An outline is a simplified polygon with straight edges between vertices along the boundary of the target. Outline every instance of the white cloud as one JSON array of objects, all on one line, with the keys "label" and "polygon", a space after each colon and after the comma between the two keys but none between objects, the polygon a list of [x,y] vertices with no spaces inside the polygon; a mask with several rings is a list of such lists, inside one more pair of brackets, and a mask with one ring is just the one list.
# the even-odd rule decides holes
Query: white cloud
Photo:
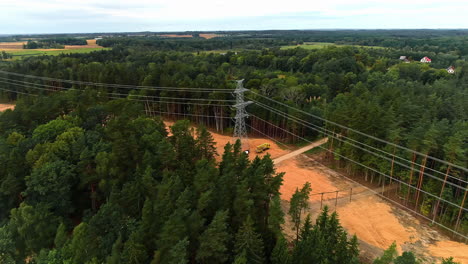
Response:
[{"label": "white cloud", "polygon": [[[3,14],[0,18],[0,33],[52,32],[101,31],[170,30],[236,29],[284,28],[350,28],[354,27],[367,28],[383,28],[387,27],[406,28],[441,28],[445,27],[458,28],[468,28],[468,23],[464,13],[468,10],[468,1],[462,0],[441,1],[437,0],[398,0],[388,1],[354,0],[328,0],[322,1],[300,0],[239,0],[235,1],[215,0],[125,0],[80,0],[74,1],[52,0],[0,0],[0,9]],[[310,18],[302,15],[294,21],[294,14],[313,14]],[[256,23],[251,18],[258,18],[263,24]],[[278,24],[274,17],[287,24]]]}]

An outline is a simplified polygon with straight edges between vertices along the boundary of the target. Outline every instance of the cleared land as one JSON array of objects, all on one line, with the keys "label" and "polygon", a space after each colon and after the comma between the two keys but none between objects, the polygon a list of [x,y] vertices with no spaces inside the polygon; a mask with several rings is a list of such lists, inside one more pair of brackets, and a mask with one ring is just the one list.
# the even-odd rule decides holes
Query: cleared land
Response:
[{"label": "cleared land", "polygon": [[0,112],[2,112],[8,109],[14,109],[15,105],[16,104],[0,104]]},{"label": "cleared land", "polygon": [[207,39],[215,38],[216,37],[220,37],[224,35],[214,34],[199,34],[200,37]]},{"label": "cleared land", "polygon": [[[395,241],[397,243],[399,252],[406,251],[412,251],[425,263],[432,263],[438,261],[442,257],[446,258],[452,256],[461,263],[468,263],[468,245],[452,241],[446,236],[429,227],[426,223],[421,222],[407,212],[383,200],[368,189],[347,179],[343,176],[312,159],[302,155],[294,159],[284,161],[277,166],[277,170],[286,173],[281,190],[285,212],[290,208],[287,202],[295,190],[306,182],[310,182],[312,187],[312,193],[340,191],[336,202],[336,193],[324,194],[322,206],[328,205],[330,210],[338,212],[340,221],[349,234],[356,234],[360,241],[362,254],[365,259],[370,260],[378,256]],[[321,200],[320,195],[311,195],[309,214],[315,219],[320,212]],[[285,226],[285,232],[292,239],[296,233],[289,226]],[[352,199],[350,202],[350,188],[352,188]]]}]

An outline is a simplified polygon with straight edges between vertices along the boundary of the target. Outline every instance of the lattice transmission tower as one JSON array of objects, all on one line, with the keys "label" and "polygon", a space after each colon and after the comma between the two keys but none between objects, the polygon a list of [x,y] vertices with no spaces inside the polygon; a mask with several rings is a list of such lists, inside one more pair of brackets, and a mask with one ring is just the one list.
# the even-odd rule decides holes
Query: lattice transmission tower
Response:
[{"label": "lattice transmission tower", "polygon": [[236,109],[235,124],[233,136],[235,139],[239,139],[241,142],[243,151],[249,150],[249,147],[247,131],[245,120],[249,116],[245,108],[253,101],[244,101],[244,93],[250,90],[243,87],[243,83],[244,79],[240,80],[237,80],[237,86],[234,92],[236,99],[236,103],[233,107]]}]

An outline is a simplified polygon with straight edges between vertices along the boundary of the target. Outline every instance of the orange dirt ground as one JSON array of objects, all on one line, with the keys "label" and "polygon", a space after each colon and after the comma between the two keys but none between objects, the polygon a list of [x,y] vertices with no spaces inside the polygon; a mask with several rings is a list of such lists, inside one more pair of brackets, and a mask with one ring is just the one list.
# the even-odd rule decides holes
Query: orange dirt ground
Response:
[{"label": "orange dirt ground", "polygon": [[13,104],[0,104],[0,112],[2,112],[8,109],[14,109],[15,105]]},{"label": "orange dirt ground", "polygon": [[455,260],[461,263],[468,263],[468,252],[467,245],[465,244],[452,241],[441,241],[434,244],[436,245],[430,245],[429,250],[432,255],[440,257],[453,256]]},{"label": "orange dirt ground", "polygon": [[[294,159],[289,159],[291,160],[286,160],[277,165],[277,172],[285,172],[283,185],[282,185],[280,190],[281,194],[283,200],[289,201],[291,197],[296,190],[296,188],[301,188],[308,181],[311,185],[312,189],[312,193],[316,193],[334,191],[337,189],[330,181],[327,176],[317,171],[312,171],[306,168],[301,168],[298,163],[298,161]],[[326,194],[323,199],[330,199],[336,195],[334,194]],[[317,195],[312,195],[311,198],[313,201],[322,199]]]},{"label": "orange dirt ground", "polygon": [[200,37],[207,39],[209,39],[222,36],[223,35],[215,34],[199,34]]},{"label": "orange dirt ground", "polygon": [[356,234],[358,238],[382,249],[386,249],[395,241],[398,246],[400,253],[401,249],[400,245],[410,241],[413,241],[417,235],[417,230],[411,227],[406,228],[401,224],[396,216],[392,213],[391,208],[388,204],[380,201],[380,199],[373,196],[367,196],[347,204],[343,207],[338,207],[337,213],[338,212],[342,224],[350,234]]},{"label": "orange dirt ground", "polygon": [[[298,156],[295,160],[285,160],[277,166],[277,171],[286,172],[281,190],[284,208],[286,213],[289,208],[288,201],[295,190],[302,187],[305,182],[310,182],[312,187],[312,194],[322,192],[345,190],[339,192],[337,210],[341,224],[349,234],[356,234],[361,242],[363,251],[372,259],[378,256],[395,241],[399,252],[406,251],[412,251],[425,263],[441,263],[436,259],[442,257],[446,258],[452,256],[458,262],[468,264],[468,245],[451,241],[446,237],[421,222],[405,211],[384,201],[367,189],[346,179],[330,169],[317,163],[310,162],[310,159]],[[310,199],[310,212],[314,220],[320,211],[320,195],[312,195]],[[324,195],[323,205],[328,205],[331,211],[335,211],[335,193]],[[295,238],[295,232],[285,225],[285,232],[289,238]],[[352,202],[349,202],[349,190],[353,186]]]},{"label": "orange dirt ground", "polygon": [[[270,143],[271,148],[258,156],[262,156],[261,157],[269,153],[273,159],[289,153],[289,151],[282,149],[276,145],[277,144],[271,141],[272,140],[257,138],[249,138],[249,146],[245,147],[249,147],[250,153],[249,157],[252,159],[256,156],[255,150],[256,146],[265,143]],[[234,145],[235,140],[230,136],[218,134],[211,132],[212,135],[216,143],[217,153],[219,154],[218,158],[222,158],[221,157],[224,151],[224,147],[228,142]],[[168,121],[164,121],[167,127],[171,126],[174,122]]]}]

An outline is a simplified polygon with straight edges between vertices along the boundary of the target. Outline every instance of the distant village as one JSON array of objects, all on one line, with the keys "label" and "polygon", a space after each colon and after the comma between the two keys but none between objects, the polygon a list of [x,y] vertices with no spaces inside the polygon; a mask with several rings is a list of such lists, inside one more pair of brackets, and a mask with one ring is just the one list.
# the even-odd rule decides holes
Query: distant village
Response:
[{"label": "distant village", "polygon": [[[422,63],[431,63],[432,61],[429,57],[425,56],[419,61]],[[450,66],[445,70],[450,74],[454,74],[455,72],[455,68],[454,66]],[[408,56],[400,56],[399,60],[403,61],[404,63],[408,63],[412,62],[406,57]]]}]

